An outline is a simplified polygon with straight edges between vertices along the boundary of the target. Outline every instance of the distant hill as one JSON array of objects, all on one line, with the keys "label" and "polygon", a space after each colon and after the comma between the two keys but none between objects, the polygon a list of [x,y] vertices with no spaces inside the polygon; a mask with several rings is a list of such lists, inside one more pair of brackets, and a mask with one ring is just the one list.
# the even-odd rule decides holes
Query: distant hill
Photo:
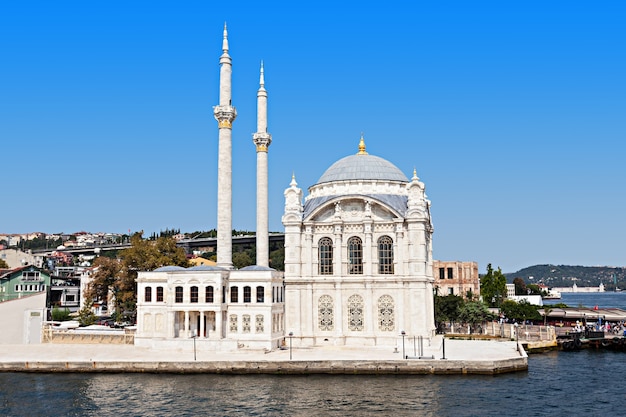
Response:
[{"label": "distant hill", "polygon": [[536,265],[525,268],[513,273],[506,273],[507,282],[512,283],[513,279],[519,277],[523,278],[527,284],[537,284],[542,283],[550,287],[567,287],[575,284],[580,287],[591,286],[597,286],[601,283],[605,285],[606,290],[613,290],[616,286],[623,289],[626,288],[626,267],[619,267],[597,266],[592,267],[582,266],[554,265]]}]

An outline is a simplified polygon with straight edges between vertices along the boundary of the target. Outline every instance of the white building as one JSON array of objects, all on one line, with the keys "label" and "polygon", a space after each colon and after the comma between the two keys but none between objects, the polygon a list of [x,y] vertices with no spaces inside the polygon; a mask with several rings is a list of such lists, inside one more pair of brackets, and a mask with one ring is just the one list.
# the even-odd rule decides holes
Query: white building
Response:
[{"label": "white building", "polygon": [[267,96],[262,65],[258,94],[257,132],[253,136],[257,154],[257,265],[239,270],[232,270],[232,125],[237,113],[231,102],[231,64],[225,27],[220,75],[220,100],[214,111],[219,130],[218,163],[217,267],[205,266],[188,268],[166,267],[149,272],[140,272],[138,278],[138,317],[135,344],[147,346],[188,346],[192,337],[210,349],[227,350],[250,348],[274,349],[290,334],[294,346],[334,345],[371,346],[397,346],[400,335],[429,337],[434,336],[432,234],[430,203],[425,196],[425,187],[414,172],[410,180],[392,163],[367,153],[362,136],[357,154],[346,157],[334,163],[310,189],[305,200],[294,178],[285,193],[285,210],[282,220],[285,227],[285,274],[268,267],[267,159],[271,136],[267,131]]}]

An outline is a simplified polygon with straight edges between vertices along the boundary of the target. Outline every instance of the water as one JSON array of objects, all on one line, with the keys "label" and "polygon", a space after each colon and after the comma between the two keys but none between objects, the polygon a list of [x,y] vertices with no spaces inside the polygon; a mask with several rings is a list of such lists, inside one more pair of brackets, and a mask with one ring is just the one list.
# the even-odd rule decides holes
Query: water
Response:
[{"label": "water", "polygon": [[[241,415],[264,416],[470,416],[576,416],[625,415],[626,392],[622,377],[626,372],[626,354],[612,351],[583,350],[579,352],[553,352],[529,356],[529,371],[495,376],[347,376],[343,375],[273,376],[122,374],[46,374],[0,373],[0,416],[179,416],[228,416]],[[573,305],[625,308],[626,293],[563,294],[562,302]]]}]

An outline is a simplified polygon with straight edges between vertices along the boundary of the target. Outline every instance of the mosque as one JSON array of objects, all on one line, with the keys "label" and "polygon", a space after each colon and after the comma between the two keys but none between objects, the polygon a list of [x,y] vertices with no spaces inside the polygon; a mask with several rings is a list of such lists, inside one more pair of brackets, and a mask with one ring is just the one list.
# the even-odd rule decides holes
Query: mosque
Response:
[{"label": "mosque", "polygon": [[232,61],[229,54],[228,33],[225,25],[220,66],[219,104],[213,108],[219,131],[218,156],[217,265],[185,268],[171,266],[140,272],[137,281],[138,288],[136,345],[175,348],[188,347],[192,338],[199,348],[220,351],[231,351],[245,349],[278,349],[288,337],[293,346],[396,346],[403,335],[431,338],[434,334],[432,232],[430,204],[425,195],[425,187],[414,171],[411,179],[389,161],[368,153],[362,136],[356,153],[338,160],[325,171],[305,196],[293,177],[284,193],[285,203],[282,221],[285,228],[285,273],[269,268],[268,193],[268,149],[273,139],[267,130],[267,95],[262,64],[257,99],[257,132],[252,135],[257,154],[256,255],[257,265],[234,270],[232,260],[232,126],[237,114],[231,102],[231,81]]}]

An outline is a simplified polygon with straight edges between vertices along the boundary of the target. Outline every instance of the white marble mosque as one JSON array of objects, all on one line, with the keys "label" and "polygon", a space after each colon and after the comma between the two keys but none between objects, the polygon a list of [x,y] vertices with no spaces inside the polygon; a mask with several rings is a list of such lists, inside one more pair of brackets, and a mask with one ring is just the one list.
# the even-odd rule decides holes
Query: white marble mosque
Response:
[{"label": "white marble mosque", "polygon": [[285,228],[285,273],[269,268],[268,209],[268,150],[273,137],[267,132],[267,94],[262,63],[257,98],[257,131],[253,136],[257,154],[257,257],[257,265],[235,270],[232,263],[232,126],[237,114],[231,102],[231,62],[226,26],[221,57],[219,104],[213,109],[219,130],[218,156],[218,173],[217,266],[167,267],[138,273],[138,292],[136,345],[168,348],[187,347],[192,339],[200,348],[226,352],[241,349],[277,349],[289,337],[294,346],[397,346],[402,333],[429,338],[434,335],[432,233],[430,204],[425,194],[425,187],[414,171],[411,179],[390,162],[368,153],[362,136],[356,153],[338,160],[327,169],[305,197],[293,176],[285,193],[285,209],[282,221]]}]

